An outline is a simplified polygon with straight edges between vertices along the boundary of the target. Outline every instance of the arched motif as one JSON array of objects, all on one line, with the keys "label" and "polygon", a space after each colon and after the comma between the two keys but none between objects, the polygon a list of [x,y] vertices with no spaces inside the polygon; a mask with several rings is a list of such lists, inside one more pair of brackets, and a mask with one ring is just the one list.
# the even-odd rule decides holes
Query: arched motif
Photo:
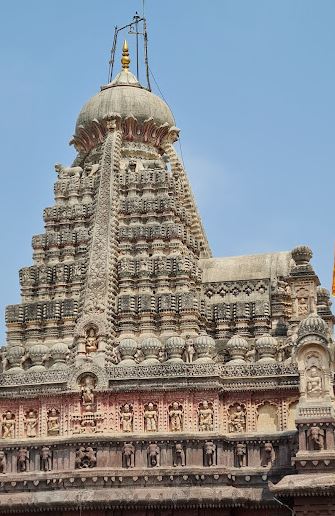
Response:
[{"label": "arched motif", "polygon": [[333,393],[331,367],[331,358],[325,342],[318,342],[317,337],[313,335],[304,337],[304,341],[298,346],[297,357],[298,368],[300,375],[300,393],[301,399],[308,401],[313,401],[321,399],[333,399]]},{"label": "arched motif", "polygon": [[107,330],[105,320],[100,314],[91,314],[86,316],[79,320],[75,328],[74,333],[74,338],[75,340],[79,338],[85,338],[87,330],[90,328],[94,328],[97,332],[97,336],[104,336],[107,334]]},{"label": "arched motif", "polygon": [[265,433],[269,432],[278,431],[279,429],[279,408],[277,404],[267,401],[265,401],[257,406],[256,423],[256,428],[257,432]]},{"label": "arched motif", "polygon": [[101,390],[108,387],[108,378],[105,371],[95,363],[90,362],[88,363],[83,363],[79,366],[73,369],[72,375],[70,377],[68,381],[68,389],[71,390],[80,391],[81,387],[80,386],[81,379],[86,375],[91,375],[97,378],[96,389]]}]

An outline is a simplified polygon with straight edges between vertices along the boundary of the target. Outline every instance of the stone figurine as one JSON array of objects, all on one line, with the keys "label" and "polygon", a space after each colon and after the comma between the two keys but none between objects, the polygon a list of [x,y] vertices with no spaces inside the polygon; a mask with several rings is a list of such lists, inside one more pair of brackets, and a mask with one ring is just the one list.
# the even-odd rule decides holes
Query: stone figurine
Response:
[{"label": "stone figurine", "polygon": [[4,451],[2,450],[0,450],[0,474],[5,474],[6,472],[7,466],[6,455]]},{"label": "stone figurine", "polygon": [[178,432],[182,431],[183,425],[183,411],[181,407],[178,402],[173,402],[171,408],[170,406],[169,414],[170,426],[170,430],[173,432]]},{"label": "stone figurine", "polygon": [[26,414],[25,421],[26,437],[35,437],[37,436],[37,432],[38,420],[35,411],[31,410]]},{"label": "stone figurine", "polygon": [[11,411],[7,411],[4,415],[2,421],[2,438],[6,439],[7,438],[14,438],[15,436],[15,416]]},{"label": "stone figurine", "polygon": [[29,451],[25,448],[23,447],[19,449],[17,456],[17,471],[20,472],[25,472],[28,470],[29,456]]},{"label": "stone figurine", "polygon": [[148,466],[151,467],[159,467],[160,465],[160,450],[159,446],[155,443],[150,443],[148,446],[147,450],[148,460]]},{"label": "stone figurine", "polygon": [[157,431],[158,425],[158,412],[156,406],[151,402],[149,402],[144,412],[145,431],[149,432],[153,432]]},{"label": "stone figurine", "polygon": [[307,372],[307,396],[312,397],[319,397],[322,393],[322,377],[319,372],[318,368],[316,366],[312,366]]},{"label": "stone figurine", "polygon": [[97,339],[96,330],[93,328],[89,328],[86,333],[85,346],[85,350],[88,355],[97,351],[98,349]]},{"label": "stone figurine", "polygon": [[129,468],[127,469],[132,468],[134,467],[135,457],[135,448],[131,441],[128,443],[124,443],[123,450],[123,461],[124,467]]},{"label": "stone figurine", "polygon": [[215,459],[216,445],[212,442],[214,441],[206,441],[204,445],[204,466],[209,467],[215,465]]},{"label": "stone figurine", "polygon": [[53,408],[48,412],[47,421],[47,429],[48,435],[59,435],[60,431],[59,416],[59,412],[54,408]]},{"label": "stone figurine", "polygon": [[184,357],[186,363],[192,363],[195,352],[195,350],[192,339],[188,339],[185,344]]},{"label": "stone figurine", "polygon": [[83,378],[81,390],[82,394],[82,401],[83,409],[86,411],[93,411],[93,409],[95,401],[95,397],[94,392],[95,386],[94,379],[90,376],[89,375]]},{"label": "stone figurine", "polygon": [[245,467],[247,464],[247,453],[246,444],[242,443],[237,443],[236,446],[236,457],[237,467],[242,468],[240,467]]},{"label": "stone figurine", "polygon": [[273,446],[271,442],[266,442],[263,446],[261,452],[261,465],[262,467],[266,467],[270,466],[274,463],[275,459],[275,452]]},{"label": "stone figurine", "polygon": [[51,467],[52,455],[50,449],[48,446],[43,446],[40,452],[40,467],[41,471],[49,471],[53,468]]},{"label": "stone figurine", "polygon": [[123,432],[130,432],[132,431],[133,423],[133,412],[131,407],[127,402],[122,408],[121,406],[120,414],[121,424],[121,428]]},{"label": "stone figurine", "polygon": [[235,405],[237,406],[231,408],[232,412],[230,413],[229,420],[229,432],[234,433],[240,433],[245,432],[246,428],[246,413],[242,406],[239,404]]},{"label": "stone figurine", "polygon": [[96,452],[92,447],[88,446],[89,447],[81,446],[76,452],[75,463],[75,467],[78,469],[82,469],[91,468],[95,467],[96,463]]},{"label": "stone figurine", "polygon": [[323,430],[318,426],[314,426],[309,429],[309,430],[307,434],[307,439],[308,449],[311,451],[322,451],[324,448],[324,430]]},{"label": "stone figurine", "polygon": [[173,466],[175,467],[179,466],[184,467],[185,465],[185,453],[183,447],[184,446],[180,443],[176,443],[175,446],[174,455],[174,459]]},{"label": "stone figurine", "polygon": [[203,401],[200,405],[198,411],[198,418],[199,430],[202,431],[212,431],[213,429],[213,410],[212,406],[207,402],[209,401]]}]

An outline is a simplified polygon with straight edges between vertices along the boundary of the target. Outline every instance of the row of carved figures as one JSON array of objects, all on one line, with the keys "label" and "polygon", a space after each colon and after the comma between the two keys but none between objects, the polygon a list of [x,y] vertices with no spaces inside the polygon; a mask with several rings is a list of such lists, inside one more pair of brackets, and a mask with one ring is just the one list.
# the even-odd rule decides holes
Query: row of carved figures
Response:
[{"label": "row of carved figures", "polygon": [[[74,462],[74,469],[82,469],[93,468],[97,466],[97,449],[90,446],[81,446],[76,450]],[[155,442],[149,442],[146,451],[146,466],[152,468],[161,466],[161,450],[159,445]],[[216,444],[210,440],[203,443],[203,467],[212,467],[217,465],[217,449]],[[164,467],[186,467],[186,452],[184,444],[180,442],[174,444],[172,452],[172,464],[163,464]],[[122,449],[122,467],[128,469],[136,467],[135,461],[136,453],[136,446],[131,442],[124,442]],[[260,466],[265,467],[270,467],[275,461],[276,455],[275,450],[271,442],[265,442],[262,446],[260,452]],[[53,452],[51,447],[44,445],[39,449],[40,465],[40,471],[51,471],[53,468]],[[18,473],[26,472],[30,470],[30,453],[28,447],[21,447],[18,451],[16,457],[16,467]],[[235,462],[235,467],[241,468],[247,466],[247,445],[244,443],[236,443],[234,448]],[[4,474],[7,473],[7,459],[5,450],[0,450],[0,473]]]}]

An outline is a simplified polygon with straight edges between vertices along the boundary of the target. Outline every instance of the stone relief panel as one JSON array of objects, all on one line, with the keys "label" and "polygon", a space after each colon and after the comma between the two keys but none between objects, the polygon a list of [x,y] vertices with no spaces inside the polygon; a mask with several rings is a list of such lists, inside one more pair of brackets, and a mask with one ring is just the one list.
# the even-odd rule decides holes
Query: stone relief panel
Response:
[{"label": "stone relief panel", "polygon": [[273,404],[269,402],[265,402],[257,407],[256,431],[261,433],[274,432],[279,430],[278,406]]},{"label": "stone relief panel", "polygon": [[246,421],[247,415],[245,405],[236,403],[229,407],[228,418],[228,429],[229,433],[242,433],[246,431]]}]

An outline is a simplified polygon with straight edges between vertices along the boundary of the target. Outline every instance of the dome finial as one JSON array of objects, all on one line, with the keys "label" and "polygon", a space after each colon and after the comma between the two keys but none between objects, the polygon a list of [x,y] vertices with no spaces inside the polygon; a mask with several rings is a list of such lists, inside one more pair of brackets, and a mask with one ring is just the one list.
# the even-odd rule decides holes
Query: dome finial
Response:
[{"label": "dome finial", "polygon": [[122,57],[121,59],[122,69],[128,71],[130,62],[128,46],[128,44],[126,40],[124,40],[122,51]]}]

